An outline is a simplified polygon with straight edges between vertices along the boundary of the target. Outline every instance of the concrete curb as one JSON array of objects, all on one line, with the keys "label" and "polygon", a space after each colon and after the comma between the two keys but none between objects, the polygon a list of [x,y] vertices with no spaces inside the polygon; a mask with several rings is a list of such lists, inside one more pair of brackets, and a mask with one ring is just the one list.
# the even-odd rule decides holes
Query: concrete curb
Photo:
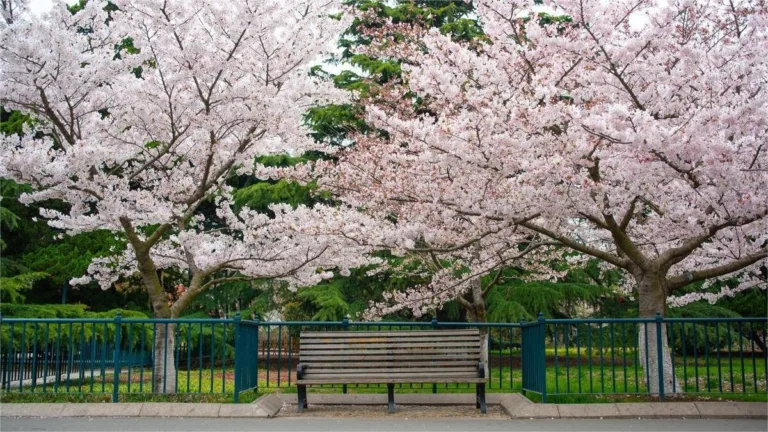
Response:
[{"label": "concrete curb", "polygon": [[707,419],[738,418],[755,419],[768,419],[768,404],[761,402],[697,402],[631,403],[577,404],[535,404],[520,394],[509,394],[501,398],[501,406],[512,419],[624,419],[633,418],[656,419],[688,419],[692,418]]},{"label": "concrete curb", "polygon": [[[736,418],[743,419],[768,419],[768,404],[760,402],[691,402],[572,404],[536,404],[519,394],[488,394],[488,404],[500,405],[512,419],[615,419],[642,418],[653,419],[664,418],[687,419],[691,418],[708,419]],[[49,404],[33,403],[0,404],[0,417],[128,417],[259,418],[274,417],[285,404],[296,404],[295,394],[266,394],[251,404],[143,403],[53,403]],[[474,405],[474,394],[404,394],[396,397],[396,403],[406,405]],[[386,405],[386,394],[316,394],[309,397],[309,403],[321,405]]]},{"label": "concrete curb", "polygon": [[35,417],[39,418],[54,417],[119,417],[206,418],[229,418],[236,417],[261,418],[272,417],[283,407],[283,401],[277,395],[269,394],[261,397],[252,404],[177,403],[52,403],[48,404],[32,403],[2,404],[0,408],[0,417]]}]

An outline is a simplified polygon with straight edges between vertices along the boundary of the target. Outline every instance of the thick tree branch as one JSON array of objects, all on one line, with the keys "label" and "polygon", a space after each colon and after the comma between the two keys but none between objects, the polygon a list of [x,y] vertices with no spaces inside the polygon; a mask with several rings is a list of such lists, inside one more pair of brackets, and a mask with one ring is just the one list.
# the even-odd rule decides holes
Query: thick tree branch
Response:
[{"label": "thick tree branch", "polygon": [[575,250],[600,259],[620,268],[627,269],[630,264],[628,259],[622,258],[605,251],[580,243],[566,236],[558,234],[554,232],[531,222],[524,222],[520,224],[522,226],[559,242],[563,245]]},{"label": "thick tree branch", "polygon": [[687,272],[677,276],[668,279],[668,293],[680,289],[690,284],[708,279],[726,275],[742,269],[764,258],[768,257],[768,249],[764,251],[749,255],[737,260],[718,266],[692,272]]}]

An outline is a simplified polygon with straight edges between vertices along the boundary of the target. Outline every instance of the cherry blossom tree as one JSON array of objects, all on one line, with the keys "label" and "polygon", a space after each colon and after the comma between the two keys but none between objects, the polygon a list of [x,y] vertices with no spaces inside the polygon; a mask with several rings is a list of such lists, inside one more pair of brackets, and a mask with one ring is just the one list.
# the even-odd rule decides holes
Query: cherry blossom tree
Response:
[{"label": "cherry blossom tree", "polygon": [[[767,285],[758,268],[768,255],[768,10],[763,2],[737,1],[564,0],[549,8],[553,13],[531,13],[531,3],[502,0],[474,1],[488,43],[460,43],[433,31],[419,39],[422,46],[380,41],[395,57],[411,59],[406,66],[410,91],[421,97],[416,101],[399,92],[367,107],[367,120],[387,135],[363,137],[332,166],[321,167],[322,184],[341,194],[348,203],[364,206],[373,214],[391,214],[418,227],[413,238],[425,238],[429,244],[478,252],[476,246],[503,241],[512,255],[534,242],[547,240],[624,271],[637,293],[642,318],[666,313],[667,297],[691,284],[738,275],[744,287]],[[648,379],[651,392],[658,393],[658,358],[655,325],[648,325]],[[672,366],[663,328],[662,353],[666,391],[673,389]],[[503,261],[506,256],[487,253],[483,262]],[[430,302],[426,292],[411,295],[416,301]]]},{"label": "cherry blossom tree", "polygon": [[28,0],[0,0],[0,13],[2,13],[3,21],[5,25],[9,25],[13,23],[16,17],[25,12],[28,8]]},{"label": "cherry blossom tree", "polygon": [[[92,262],[88,274],[71,282],[97,281],[106,289],[120,278],[138,274],[147,290],[155,318],[175,318],[201,293],[221,282],[275,277],[297,286],[312,284],[331,276],[332,272],[371,262],[363,245],[347,240],[347,234],[366,222],[366,217],[346,208],[273,206],[270,216],[246,208],[235,213],[229,178],[254,173],[256,156],[327,149],[315,145],[302,126],[301,115],[309,105],[343,100],[344,95],[309,78],[308,69],[349,23],[341,16],[328,17],[341,9],[335,0],[180,1],[116,0],[109,2],[90,1],[74,14],[61,1],[41,19],[23,15],[8,19],[0,37],[0,104],[32,115],[35,120],[25,135],[2,138],[0,176],[31,185],[35,190],[21,198],[27,204],[37,203],[49,224],[69,234],[110,229],[127,242],[126,250]],[[176,375],[172,361],[165,363],[163,352],[173,352],[173,325],[156,327],[154,391],[174,390]],[[182,268],[188,275],[184,292],[170,305],[157,271],[171,267]],[[51,199],[65,202],[69,210],[61,213],[45,206]]]}]

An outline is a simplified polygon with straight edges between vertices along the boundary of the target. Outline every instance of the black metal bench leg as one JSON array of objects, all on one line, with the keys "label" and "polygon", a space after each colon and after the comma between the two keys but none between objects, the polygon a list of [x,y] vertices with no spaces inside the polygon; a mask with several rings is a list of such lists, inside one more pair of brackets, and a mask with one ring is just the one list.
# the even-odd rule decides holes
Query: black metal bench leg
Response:
[{"label": "black metal bench leg", "polygon": [[394,396],[394,384],[387,384],[388,398],[388,413],[394,413],[395,411]]},{"label": "black metal bench leg", "polygon": [[298,403],[297,410],[300,414],[304,409],[308,407],[307,399],[306,386],[300,385],[298,387],[297,385],[298,391]]},{"label": "black metal bench leg", "polygon": [[479,384],[477,385],[476,386],[476,407],[477,409],[481,408],[480,403],[480,392],[479,388],[480,388]]},{"label": "black metal bench leg", "polygon": [[478,384],[476,389],[477,393],[477,407],[481,409],[481,413],[485,414],[487,412],[486,407],[485,387],[485,383]]}]

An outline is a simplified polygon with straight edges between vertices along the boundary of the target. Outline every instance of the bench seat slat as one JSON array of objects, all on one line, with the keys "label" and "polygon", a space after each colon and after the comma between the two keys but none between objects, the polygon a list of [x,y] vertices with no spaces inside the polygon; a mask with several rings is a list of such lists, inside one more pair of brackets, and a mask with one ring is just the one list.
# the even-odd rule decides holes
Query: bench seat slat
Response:
[{"label": "bench seat slat", "polygon": [[[404,378],[421,379],[445,377],[456,377],[477,378],[477,371],[447,372],[440,371],[438,372],[417,372],[413,371],[407,372],[394,372],[369,371],[356,375],[356,377],[363,378],[379,378],[383,379],[394,378]],[[324,374],[307,372],[302,379],[326,379],[343,378],[351,375],[345,374],[332,373]]]},{"label": "bench seat slat", "polygon": [[306,354],[300,355],[300,362],[304,363],[315,361],[363,361],[386,360],[398,361],[403,360],[427,360],[431,359],[436,360],[456,360],[463,359],[480,360],[480,352],[472,353],[451,353],[438,355],[434,353],[426,354],[414,354],[407,352],[398,354],[389,354],[385,353],[373,355],[358,355],[338,356],[329,356],[322,353],[314,354]]},{"label": "bench seat slat", "polygon": [[411,377],[405,378],[397,378],[393,377],[387,378],[374,378],[352,377],[342,379],[339,377],[331,379],[301,379],[296,381],[297,385],[339,384],[387,384],[410,383],[472,383],[486,383],[486,378],[468,377],[444,377],[420,378]]},{"label": "bench seat slat", "polygon": [[[417,374],[424,369],[419,368],[399,367],[385,368],[381,367],[361,368],[334,369],[324,368],[317,368],[309,367],[305,373],[307,377],[317,374],[339,374],[343,375],[350,374],[359,374],[363,376],[367,374],[378,373],[402,373]],[[477,366],[466,366],[464,367],[442,367],[430,369],[435,373],[460,372],[469,374],[475,376],[477,375]]]},{"label": "bench seat slat", "polygon": [[384,337],[421,336],[441,337],[455,335],[463,336],[470,335],[479,335],[479,330],[475,329],[467,330],[429,330],[423,331],[415,330],[393,331],[302,331],[300,335],[301,339],[326,338],[367,337]]},{"label": "bench seat slat", "polygon": [[424,347],[416,347],[414,348],[391,348],[373,349],[367,350],[363,349],[331,351],[317,350],[310,350],[299,352],[300,356],[306,355],[323,356],[338,356],[361,355],[390,355],[427,354],[431,355],[450,354],[479,354],[481,348],[443,348],[431,349]]},{"label": "bench seat slat", "polygon": [[330,344],[300,344],[300,351],[307,350],[336,350],[359,349],[365,349],[388,348],[392,349],[401,348],[446,348],[461,347],[480,348],[479,340],[474,341],[442,342],[417,342],[403,341],[380,343],[352,343]]},{"label": "bench seat slat", "polygon": [[300,345],[309,344],[334,344],[357,343],[363,344],[372,343],[390,343],[397,342],[422,343],[426,342],[430,343],[443,342],[459,342],[474,343],[478,342],[478,335],[469,335],[465,336],[433,337],[360,337],[326,338],[313,338],[309,339],[301,338]]},{"label": "bench seat slat", "polygon": [[467,360],[463,359],[459,360],[447,361],[435,360],[433,357],[432,359],[420,361],[389,361],[385,360],[364,362],[351,362],[347,361],[331,362],[325,362],[321,360],[317,362],[310,361],[301,362],[313,368],[336,368],[373,367],[389,368],[390,367],[458,367],[463,366],[472,367],[476,367],[478,360]]}]

